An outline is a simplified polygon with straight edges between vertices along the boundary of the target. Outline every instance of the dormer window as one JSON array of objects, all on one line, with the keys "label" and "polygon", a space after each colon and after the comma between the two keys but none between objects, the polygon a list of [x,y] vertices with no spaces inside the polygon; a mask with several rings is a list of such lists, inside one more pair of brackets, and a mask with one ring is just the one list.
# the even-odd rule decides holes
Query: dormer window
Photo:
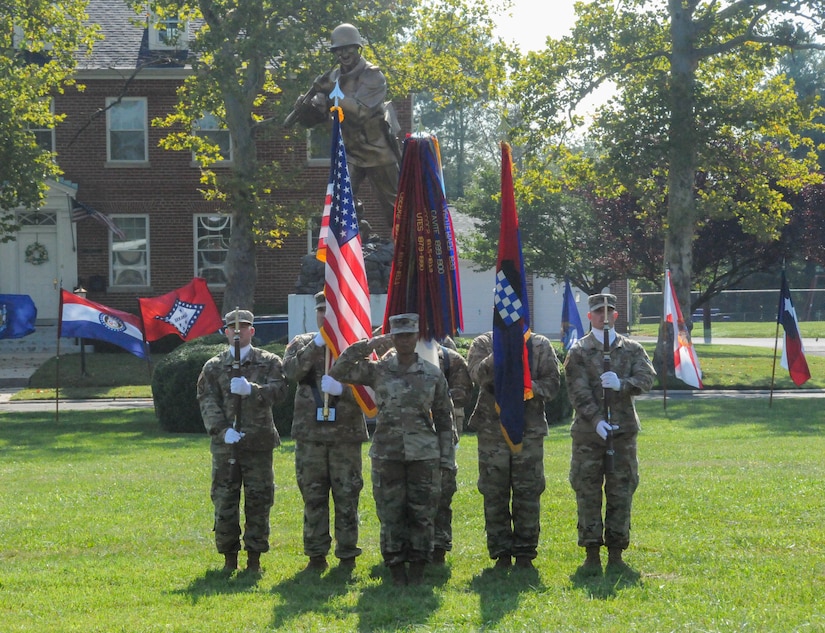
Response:
[{"label": "dormer window", "polygon": [[187,50],[189,46],[189,34],[187,22],[175,17],[161,18],[154,15],[149,28],[149,46],[150,50]]}]

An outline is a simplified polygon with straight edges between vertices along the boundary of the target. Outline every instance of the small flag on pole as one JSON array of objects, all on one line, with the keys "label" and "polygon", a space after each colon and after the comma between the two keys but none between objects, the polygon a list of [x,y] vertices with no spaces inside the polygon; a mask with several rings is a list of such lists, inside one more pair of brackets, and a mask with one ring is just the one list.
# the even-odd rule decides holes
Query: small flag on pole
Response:
[{"label": "small flag on pole", "polygon": [[674,363],[674,370],[676,377],[692,387],[700,389],[704,387],[701,380],[702,372],[685,322],[672,284],[670,270],[666,270],[664,294],[665,298],[665,321],[673,325]]},{"label": "small flag on pole", "polygon": [[126,235],[116,224],[109,215],[105,214],[94,209],[83,203],[73,200],[74,206],[71,218],[73,222],[78,222],[90,217],[104,226],[122,241],[127,239]]},{"label": "small flag on pole", "polygon": [[146,340],[155,341],[169,334],[175,334],[185,341],[217,332],[222,327],[223,322],[205,279],[196,276],[189,284],[161,296],[150,298],[138,298]]},{"label": "small flag on pole", "polygon": [[93,302],[65,290],[61,290],[61,294],[58,330],[58,337],[78,337],[104,341],[116,345],[141,358],[149,360],[148,345],[144,342],[140,317]]},{"label": "small flag on pole", "polygon": [[562,311],[561,328],[561,340],[565,350],[569,350],[579,339],[585,336],[584,330],[569,280],[566,277],[564,292]]},{"label": "small flag on pole", "polygon": [[783,339],[783,350],[780,365],[789,371],[790,377],[797,386],[804,384],[811,376],[804,353],[804,348],[799,330],[797,316],[791,298],[787,280],[783,269],[781,280],[781,287],[777,320],[783,327],[784,332]]},{"label": "small flag on pole", "polygon": [[33,301],[29,295],[9,294],[0,294],[0,339],[8,338],[15,339],[24,337],[34,332],[37,314],[37,310]]}]

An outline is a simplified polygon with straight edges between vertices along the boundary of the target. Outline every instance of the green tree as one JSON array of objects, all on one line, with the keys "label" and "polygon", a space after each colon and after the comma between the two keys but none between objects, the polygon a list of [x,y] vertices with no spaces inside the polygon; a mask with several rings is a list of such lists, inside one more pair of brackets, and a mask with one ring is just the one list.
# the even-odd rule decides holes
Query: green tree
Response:
[{"label": "green tree", "polygon": [[[257,278],[255,254],[258,241],[278,245],[289,231],[304,224],[302,207],[279,200],[276,193],[291,175],[290,166],[259,159],[258,142],[280,131],[284,115],[290,110],[299,90],[311,86],[314,77],[334,63],[328,51],[328,35],[337,24],[346,21],[356,23],[367,43],[365,54],[368,58],[373,47],[390,42],[405,27],[412,1],[402,0],[391,6],[377,0],[358,3],[312,0],[196,0],[192,2],[177,0],[158,0],[150,5],[154,16],[183,19],[195,27],[190,46],[192,73],[180,90],[176,109],[157,124],[172,128],[161,144],[168,149],[192,149],[202,165],[202,180],[207,198],[218,200],[233,218],[227,261],[227,283],[223,306],[252,305]],[[233,165],[227,176],[220,176],[208,166],[216,160],[218,148],[206,138],[195,133],[196,123],[206,112],[214,116],[229,130],[233,144]],[[135,10],[142,11],[144,3],[134,2]]]},{"label": "green tree", "polygon": [[37,208],[44,199],[47,188],[46,179],[60,174],[54,155],[38,146],[33,130],[52,128],[65,117],[63,113],[53,112],[50,97],[74,83],[73,76],[79,51],[90,51],[98,30],[86,24],[86,0],[68,0],[58,3],[41,0],[9,0],[0,4],[0,20],[5,25],[0,31],[0,242],[12,241],[17,227],[14,214],[7,212],[18,207]]},{"label": "green tree", "polygon": [[[736,218],[746,233],[776,240],[791,208],[781,192],[798,191],[817,180],[814,146],[808,135],[818,111],[815,105],[800,103],[784,75],[768,76],[780,56],[790,50],[823,48],[814,38],[825,22],[825,3],[821,0],[740,0],[724,3],[690,0],[661,2],[597,0],[577,5],[577,23],[570,36],[549,42],[546,51],[529,54],[515,71],[513,91],[524,96],[519,107],[524,122],[514,130],[514,140],[532,149],[524,176],[528,188],[553,189],[564,178],[575,187],[586,181],[598,183],[598,194],[612,196],[629,193],[638,201],[642,217],[662,216],[665,229],[664,259],[671,267],[676,291],[684,313],[690,314],[690,291],[693,272],[693,247],[697,229],[708,219]],[[583,97],[608,80],[618,86],[618,93],[594,118],[589,133],[601,150],[595,160],[564,150],[565,132],[584,122],[581,116],[570,115]],[[562,177],[546,168],[551,159],[566,164]],[[795,158],[792,148],[808,148]],[[699,176],[707,186],[697,187]]]}]

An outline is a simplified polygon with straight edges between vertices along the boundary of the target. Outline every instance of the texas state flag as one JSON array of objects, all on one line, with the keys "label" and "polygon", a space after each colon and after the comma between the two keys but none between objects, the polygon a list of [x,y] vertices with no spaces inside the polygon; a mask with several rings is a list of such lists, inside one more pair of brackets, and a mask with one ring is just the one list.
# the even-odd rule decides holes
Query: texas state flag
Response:
[{"label": "texas state flag", "polygon": [[139,317],[85,299],[65,290],[61,290],[60,313],[58,337],[76,337],[103,341],[116,345],[141,358],[149,360],[149,350],[144,338]]}]

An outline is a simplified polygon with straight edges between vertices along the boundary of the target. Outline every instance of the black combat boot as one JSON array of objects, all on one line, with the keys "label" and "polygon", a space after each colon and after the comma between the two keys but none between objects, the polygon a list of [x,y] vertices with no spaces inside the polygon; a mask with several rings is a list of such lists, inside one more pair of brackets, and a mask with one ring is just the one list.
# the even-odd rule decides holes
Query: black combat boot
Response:
[{"label": "black combat boot", "polygon": [[322,572],[327,569],[328,565],[325,556],[321,555],[317,555],[315,556],[311,556],[307,565],[304,570],[318,573]]},{"label": "black combat boot", "polygon": [[407,574],[405,566],[405,563],[398,563],[390,566],[390,570],[392,579],[393,586],[407,586]]},{"label": "black combat boot", "polygon": [[600,546],[596,545],[586,547],[586,558],[584,562],[578,569],[578,573],[583,576],[598,576],[602,574],[602,569],[600,555]]},{"label": "black combat boot", "polygon": [[238,566],[238,555],[237,551],[232,553],[224,553],[225,561],[223,571],[228,572],[232,572],[236,570]]},{"label": "black combat boot", "polygon": [[410,585],[422,585],[424,578],[424,572],[426,561],[422,560],[410,562],[409,568],[408,583]]},{"label": "black combat boot", "polygon": [[435,565],[445,565],[446,549],[436,547],[433,551],[432,556],[432,563]]},{"label": "black combat boot", "polygon": [[248,551],[247,570],[250,572],[257,573],[261,571],[260,561],[260,557],[261,553],[254,551]]}]

